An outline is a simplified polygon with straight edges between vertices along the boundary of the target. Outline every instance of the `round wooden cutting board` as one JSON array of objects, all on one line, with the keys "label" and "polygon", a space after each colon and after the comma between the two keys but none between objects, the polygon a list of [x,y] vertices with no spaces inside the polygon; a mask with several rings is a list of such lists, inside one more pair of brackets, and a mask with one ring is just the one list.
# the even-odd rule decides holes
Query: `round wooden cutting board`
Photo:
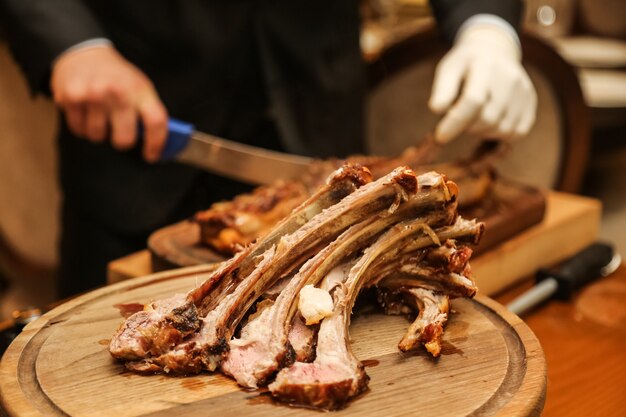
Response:
[{"label": "round wooden cutting board", "polygon": [[[145,302],[188,290],[205,278],[210,267],[198,266],[156,274],[127,281],[91,292],[61,305],[27,326],[6,352],[0,364],[0,400],[5,413],[11,416],[167,416],[263,416],[303,415],[320,416],[319,411],[291,407],[276,403],[265,393],[241,390],[234,381],[220,374],[205,374],[183,377],[159,375],[142,376],[125,371],[123,366],[111,358],[108,352],[108,341],[123,319],[115,305],[122,303]],[[481,296],[473,300],[453,300],[451,316],[445,331],[442,355],[434,360],[422,350],[406,354],[397,351],[397,344],[408,325],[406,318],[372,313],[355,315],[351,328],[353,352],[364,363],[371,378],[368,391],[334,414],[341,416],[398,416],[402,415],[445,416],[486,415],[521,416],[541,414],[546,388],[546,366],[542,350],[536,338],[520,319],[492,300]]]}]

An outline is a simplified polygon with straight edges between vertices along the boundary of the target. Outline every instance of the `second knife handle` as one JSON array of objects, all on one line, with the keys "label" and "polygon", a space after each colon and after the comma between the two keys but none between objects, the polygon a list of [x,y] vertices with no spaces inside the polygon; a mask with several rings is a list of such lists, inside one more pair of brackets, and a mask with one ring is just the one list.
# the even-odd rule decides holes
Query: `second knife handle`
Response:
[{"label": "second knife handle", "polygon": [[553,298],[563,300],[570,300],[574,293],[578,290],[592,281],[601,277],[603,268],[610,264],[614,256],[615,251],[612,245],[605,243],[597,242],[587,247],[573,256],[564,261],[555,268],[549,269],[542,269],[537,272],[536,279],[539,282],[547,278],[554,278],[558,283],[558,288]]}]

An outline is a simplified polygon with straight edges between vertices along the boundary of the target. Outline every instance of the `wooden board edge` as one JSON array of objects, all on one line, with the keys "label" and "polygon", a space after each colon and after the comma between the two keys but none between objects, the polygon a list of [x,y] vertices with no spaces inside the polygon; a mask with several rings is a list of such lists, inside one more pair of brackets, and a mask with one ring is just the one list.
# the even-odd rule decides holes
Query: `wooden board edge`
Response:
[{"label": "wooden board edge", "polygon": [[[0,404],[10,416],[38,416],[49,415],[49,412],[44,413],[32,404],[31,398],[27,398],[22,388],[24,381],[20,381],[18,375],[20,363],[24,359],[22,355],[37,334],[45,327],[58,320],[63,320],[63,315],[88,302],[109,294],[139,287],[163,280],[182,278],[190,275],[209,272],[215,269],[216,264],[208,264],[182,268],[176,270],[157,273],[124,281],[97,289],[72,299],[54,308],[26,326],[20,334],[9,346],[0,360]],[[6,401],[9,397],[13,399],[11,405]],[[33,369],[33,377],[36,377]]]},{"label": "wooden board edge", "polygon": [[[164,280],[180,278],[201,272],[206,272],[211,266],[203,265],[158,273],[125,281],[90,292],[69,301],[46,313],[40,318],[29,324],[8,348],[0,363],[0,402],[10,416],[31,416],[50,415],[50,412],[44,413],[26,395],[18,378],[21,361],[26,360],[22,355],[28,346],[44,327],[56,321],[62,320],[65,313],[100,297]],[[519,411],[520,407],[532,411],[534,407],[540,406],[545,396],[545,378],[539,387],[535,386],[529,381],[528,372],[542,372],[545,377],[545,359],[538,341],[532,332],[521,319],[508,311],[505,307],[483,295],[478,295],[474,301],[493,311],[512,327],[522,342],[533,355],[527,359],[527,373],[520,389],[531,390],[535,393],[532,401],[516,405],[515,411]],[[13,402],[9,405],[5,398],[11,398]],[[507,404],[507,408],[515,406]],[[36,377],[33,370],[33,377]]]},{"label": "wooden board edge", "polygon": [[[25,393],[21,388],[21,384],[18,378],[19,363],[22,351],[30,341],[34,334],[31,330],[31,334],[23,338],[16,338],[1,358],[0,363],[0,415],[27,417],[36,416],[45,416],[38,409],[34,407]],[[22,334],[26,331],[25,329]]]},{"label": "wooden board edge", "polygon": [[[515,396],[498,411],[497,415],[507,417],[512,415],[535,416],[539,416],[544,405],[547,391],[547,364],[544,352],[538,339],[527,324],[519,317],[508,310],[505,306],[490,298],[479,294],[475,299],[495,312],[513,328],[522,342],[526,352],[526,371],[522,383],[516,392],[527,392],[527,394],[522,401],[519,396]],[[543,379],[535,377],[543,375]]]}]

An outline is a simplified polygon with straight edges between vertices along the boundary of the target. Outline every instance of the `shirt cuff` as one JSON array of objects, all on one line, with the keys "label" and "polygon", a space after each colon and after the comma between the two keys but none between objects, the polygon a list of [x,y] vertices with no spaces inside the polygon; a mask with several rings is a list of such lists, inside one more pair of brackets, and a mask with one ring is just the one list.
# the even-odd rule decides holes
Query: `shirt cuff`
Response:
[{"label": "shirt cuff", "polygon": [[68,53],[86,49],[101,47],[112,47],[113,43],[109,39],[105,38],[93,38],[78,43],[68,48],[63,51],[53,60],[52,65],[62,56]]},{"label": "shirt cuff", "polygon": [[465,21],[458,30],[454,40],[459,38],[464,31],[470,27],[478,25],[488,24],[500,28],[509,35],[515,44],[521,49],[521,43],[518,35],[514,27],[501,17],[491,14],[476,14]]}]

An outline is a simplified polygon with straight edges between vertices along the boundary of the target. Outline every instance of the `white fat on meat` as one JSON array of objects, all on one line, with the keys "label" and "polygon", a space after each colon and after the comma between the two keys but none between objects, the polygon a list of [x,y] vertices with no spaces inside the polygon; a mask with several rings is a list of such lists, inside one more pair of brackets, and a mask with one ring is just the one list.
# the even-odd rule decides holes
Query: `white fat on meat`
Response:
[{"label": "white fat on meat", "polygon": [[299,299],[298,308],[300,313],[305,320],[305,325],[311,325],[316,324],[326,317],[331,315],[333,311],[333,301],[331,296],[328,291],[311,285],[306,285],[301,290],[299,294]]}]

